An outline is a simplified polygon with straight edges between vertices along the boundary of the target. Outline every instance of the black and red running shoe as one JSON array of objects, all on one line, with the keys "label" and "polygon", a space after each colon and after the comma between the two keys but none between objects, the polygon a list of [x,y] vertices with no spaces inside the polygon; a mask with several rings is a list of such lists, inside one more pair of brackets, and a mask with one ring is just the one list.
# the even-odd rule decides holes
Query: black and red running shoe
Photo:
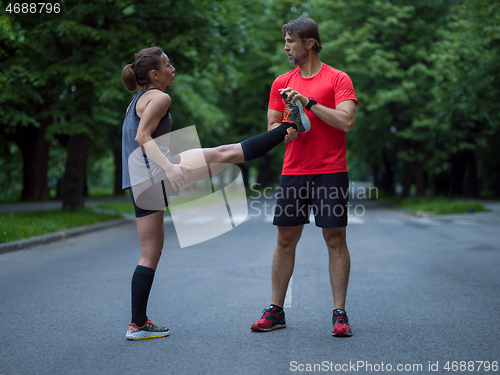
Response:
[{"label": "black and red running shoe", "polygon": [[332,336],[343,337],[348,337],[352,336],[352,332],[348,322],[348,318],[346,314],[345,310],[339,309],[333,310],[333,315],[332,319],[333,323],[333,327]]},{"label": "black and red running shoe", "polygon": [[299,133],[308,132],[311,128],[311,124],[302,104],[299,99],[295,99],[293,102],[288,100],[289,93],[282,93],[281,96],[285,102],[285,107],[282,122],[294,123],[298,127]]},{"label": "black and red running shoe", "polygon": [[279,309],[275,306],[271,305],[266,309],[263,310],[263,314],[261,318],[254,323],[251,328],[254,331],[258,331],[265,332],[277,329],[286,327],[285,315],[284,311]]}]

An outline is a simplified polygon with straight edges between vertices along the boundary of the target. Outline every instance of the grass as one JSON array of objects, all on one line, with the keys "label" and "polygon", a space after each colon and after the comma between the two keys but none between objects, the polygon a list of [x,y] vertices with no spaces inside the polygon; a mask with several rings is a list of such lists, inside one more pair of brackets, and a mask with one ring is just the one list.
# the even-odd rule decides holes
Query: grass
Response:
[{"label": "grass", "polygon": [[105,203],[94,206],[97,208],[113,211],[120,213],[135,214],[133,205],[131,201],[126,201],[128,202]]},{"label": "grass", "polygon": [[52,210],[32,212],[25,212],[0,214],[0,243],[14,241],[40,235],[51,233],[62,230],[74,228],[99,223],[123,217],[119,214],[110,214],[98,213],[88,209],[82,209],[84,210],[72,211]]},{"label": "grass", "polygon": [[394,197],[383,198],[388,202],[403,208],[411,210],[411,211],[432,213],[436,215],[459,214],[477,212],[485,212],[490,211],[480,202],[472,200],[459,200],[439,198],[433,198],[435,199],[428,198],[412,197],[408,198]]}]

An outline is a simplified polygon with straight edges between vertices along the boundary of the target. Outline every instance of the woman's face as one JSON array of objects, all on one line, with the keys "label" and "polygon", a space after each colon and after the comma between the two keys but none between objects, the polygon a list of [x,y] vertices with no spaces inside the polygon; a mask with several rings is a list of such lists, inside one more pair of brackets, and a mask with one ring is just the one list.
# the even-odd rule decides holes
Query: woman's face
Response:
[{"label": "woman's face", "polygon": [[160,67],[158,71],[158,78],[160,83],[165,86],[170,86],[174,84],[174,79],[176,70],[173,65],[170,64],[170,60],[166,54],[162,54],[162,61],[160,65]]}]

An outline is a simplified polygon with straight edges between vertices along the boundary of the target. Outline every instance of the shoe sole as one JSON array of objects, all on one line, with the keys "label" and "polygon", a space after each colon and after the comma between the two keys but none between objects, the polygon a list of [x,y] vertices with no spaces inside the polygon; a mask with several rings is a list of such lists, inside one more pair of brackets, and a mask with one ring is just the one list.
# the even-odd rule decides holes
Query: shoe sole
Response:
[{"label": "shoe sole", "polygon": [[352,332],[350,333],[340,332],[334,333],[336,332],[332,332],[332,336],[339,337],[350,337],[352,336]]},{"label": "shoe sole", "polygon": [[156,338],[165,337],[169,335],[171,331],[163,332],[156,332],[140,331],[129,335],[127,332],[126,338],[127,340],[131,340],[133,341],[149,339]]},{"label": "shoe sole", "polygon": [[268,332],[277,329],[286,328],[286,324],[281,324],[283,325],[277,324],[279,325],[275,325],[269,328],[261,328],[255,327],[257,328],[252,327],[251,330],[258,332]]},{"label": "shoe sole", "polygon": [[299,127],[299,133],[307,132],[311,129],[311,125],[308,117],[304,110],[304,108],[302,104],[299,99],[295,99],[295,105],[298,107],[302,124]]}]

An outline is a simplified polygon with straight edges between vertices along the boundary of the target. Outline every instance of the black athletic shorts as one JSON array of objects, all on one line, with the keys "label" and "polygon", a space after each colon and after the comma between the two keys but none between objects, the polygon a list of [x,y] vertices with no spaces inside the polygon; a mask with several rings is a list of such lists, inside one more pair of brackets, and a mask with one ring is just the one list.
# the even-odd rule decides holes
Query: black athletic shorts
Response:
[{"label": "black athletic shorts", "polygon": [[343,227],[347,227],[348,209],[349,180],[347,172],[312,175],[282,175],[278,192],[273,224],[279,226],[296,226],[310,223],[309,217],[312,209],[315,217],[316,226],[326,228]]},{"label": "black athletic shorts", "polygon": [[[179,195],[179,191],[174,190],[171,184],[167,179],[160,181],[164,196],[165,207],[169,206],[168,205],[168,201],[167,196]],[[161,210],[151,210],[143,209],[137,206],[131,188],[128,188],[134,207],[135,213],[136,218],[143,217],[150,215]],[[180,164],[180,155],[175,155],[170,157],[169,161],[173,164]]]}]

